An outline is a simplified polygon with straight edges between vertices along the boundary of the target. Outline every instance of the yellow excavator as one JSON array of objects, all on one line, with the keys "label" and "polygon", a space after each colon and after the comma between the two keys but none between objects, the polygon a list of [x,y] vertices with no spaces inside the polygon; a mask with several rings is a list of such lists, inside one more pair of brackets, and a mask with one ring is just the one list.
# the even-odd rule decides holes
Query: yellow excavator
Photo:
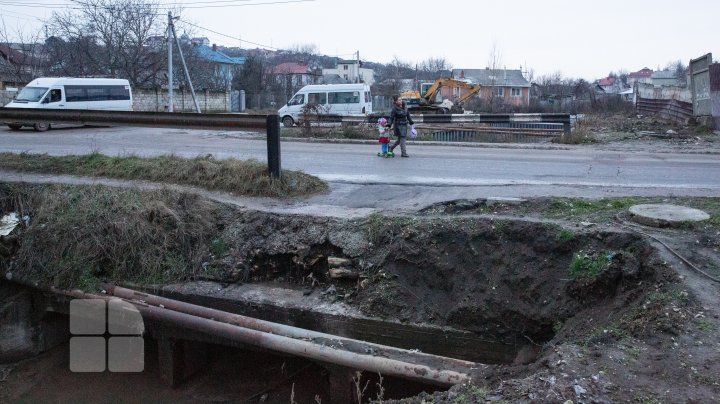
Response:
[{"label": "yellow excavator", "polygon": [[[478,84],[474,85],[462,80],[450,78],[441,78],[434,81],[422,96],[419,91],[412,90],[400,93],[400,97],[405,101],[410,113],[430,114],[434,113],[438,114],[459,113],[463,113],[462,104],[467,100],[480,91],[482,87]],[[436,96],[443,86],[461,88],[468,90],[453,101],[455,102],[446,99],[439,103],[435,102]]]}]

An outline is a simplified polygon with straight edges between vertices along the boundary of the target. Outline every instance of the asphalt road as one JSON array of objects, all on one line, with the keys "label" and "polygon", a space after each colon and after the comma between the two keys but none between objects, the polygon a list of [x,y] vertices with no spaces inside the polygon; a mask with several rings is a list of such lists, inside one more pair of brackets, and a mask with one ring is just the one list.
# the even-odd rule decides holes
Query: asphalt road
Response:
[{"label": "asphalt road", "polygon": [[[281,145],[282,169],[301,170],[331,182],[333,193],[315,198],[310,202],[337,204],[359,207],[379,207],[385,204],[403,204],[410,199],[415,206],[450,199],[488,197],[572,196],[587,197],[633,195],[671,195],[720,196],[720,154],[605,151],[596,149],[591,146],[499,145],[492,147],[468,147],[411,144],[407,147],[410,158],[383,159],[376,156],[380,146],[376,143],[324,143],[283,141]],[[83,154],[95,151],[110,155],[139,155],[146,156],[172,153],[188,157],[210,154],[223,158],[266,160],[266,141],[251,133],[153,128],[84,128],[56,129],[41,134],[32,130],[12,131],[0,128],[0,151],[42,153],[56,155]]]}]

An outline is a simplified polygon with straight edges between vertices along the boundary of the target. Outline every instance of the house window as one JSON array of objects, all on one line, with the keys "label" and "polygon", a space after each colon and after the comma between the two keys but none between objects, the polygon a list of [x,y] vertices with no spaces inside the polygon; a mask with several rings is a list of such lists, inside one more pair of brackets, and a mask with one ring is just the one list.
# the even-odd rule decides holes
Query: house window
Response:
[{"label": "house window", "polygon": [[345,80],[348,80],[348,75],[346,74],[344,74],[343,77]]},{"label": "house window", "polygon": [[523,94],[522,93],[520,88],[512,88],[511,91],[511,96],[514,97],[519,97]]},{"label": "house window", "polygon": [[343,70],[348,70],[349,65],[348,67],[348,65],[344,65],[343,68]]},{"label": "house window", "polygon": [[504,89],[503,87],[500,87],[496,88],[496,96],[501,97],[505,96],[504,95]]},{"label": "house window", "polygon": [[296,77],[296,83],[297,85],[301,85],[303,84],[302,80],[304,78],[300,75],[299,75],[297,76]]}]

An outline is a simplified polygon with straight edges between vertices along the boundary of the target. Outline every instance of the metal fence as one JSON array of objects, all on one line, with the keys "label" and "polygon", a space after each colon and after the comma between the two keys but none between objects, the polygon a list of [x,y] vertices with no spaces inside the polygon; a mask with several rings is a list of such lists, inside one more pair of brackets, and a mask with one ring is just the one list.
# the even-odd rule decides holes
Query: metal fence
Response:
[{"label": "metal fence", "polygon": [[564,125],[557,123],[523,123],[499,122],[488,124],[490,125],[474,128],[465,128],[440,130],[432,132],[432,139],[437,141],[456,142],[475,142],[498,143],[533,143],[546,142],[554,138],[561,137],[564,132]]},{"label": "metal fence", "polygon": [[649,99],[638,97],[636,103],[636,112],[643,114],[650,114],[682,124],[687,124],[693,120],[693,104],[672,99]]}]

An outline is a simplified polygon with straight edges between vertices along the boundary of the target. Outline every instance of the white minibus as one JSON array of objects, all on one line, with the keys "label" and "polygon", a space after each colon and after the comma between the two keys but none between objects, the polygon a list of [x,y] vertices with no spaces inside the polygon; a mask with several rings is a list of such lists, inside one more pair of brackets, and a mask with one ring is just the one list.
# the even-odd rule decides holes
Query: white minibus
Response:
[{"label": "white minibus", "polygon": [[308,85],[299,90],[278,112],[284,126],[289,127],[296,123],[301,123],[303,114],[309,108],[313,108],[313,113],[342,115],[366,115],[372,113],[372,101],[370,87],[366,84],[360,83],[358,84],[342,84]]},{"label": "white minibus", "polygon": [[[127,79],[86,78],[49,77],[35,79],[25,86],[13,100],[4,107],[9,108],[67,109],[133,111],[132,91]],[[49,129],[52,124],[46,123],[24,122],[5,122],[10,129],[18,130],[24,126],[31,126],[37,131],[44,131]]]}]

